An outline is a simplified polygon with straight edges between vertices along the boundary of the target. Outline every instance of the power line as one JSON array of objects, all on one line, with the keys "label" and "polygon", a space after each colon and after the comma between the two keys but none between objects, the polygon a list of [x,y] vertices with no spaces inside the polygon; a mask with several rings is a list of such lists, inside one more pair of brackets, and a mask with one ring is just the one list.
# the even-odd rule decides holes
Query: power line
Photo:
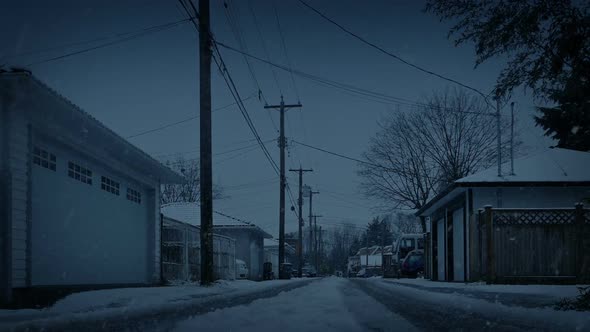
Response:
[{"label": "power line", "polygon": [[[224,151],[217,153],[213,154],[213,156],[218,156],[244,150],[250,148],[259,146],[258,145],[258,143],[254,143],[249,145]],[[171,153],[164,154],[154,155],[154,158],[159,158],[171,156],[184,155],[191,153],[196,153],[200,151],[199,149],[194,149],[196,150],[191,150],[187,151]],[[264,141],[265,144],[274,140],[266,140],[268,141]],[[252,139],[245,142],[253,141],[256,139]]]},{"label": "power line", "polygon": [[[227,68],[219,50],[215,39],[211,34],[210,36],[214,52],[216,52],[217,56],[212,56],[229,90],[237,104],[240,111],[252,133],[258,142],[266,158],[277,175],[279,174],[277,163],[272,158],[266,147],[263,143],[245,107],[233,80]],[[192,16],[186,5],[184,4],[183,0],[179,0],[189,17]],[[198,18],[198,12],[191,0],[189,0],[189,3]],[[198,26],[194,20],[192,20],[194,27],[198,30]]]},{"label": "power line", "polygon": [[306,7],[310,9],[318,15],[329,22],[348,34],[357,39],[363,43],[376,49],[382,53],[394,58],[402,63],[425,73],[439,78],[458,85],[462,87],[470,90],[475,92],[484,98],[484,101],[489,105],[486,95],[477,89],[462,83],[454,79],[447,77],[411,63],[408,61],[393,53],[388,51],[381,47],[365,39],[357,34],[346,28],[342,25],[330,18],[325,15],[318,10],[302,0],[297,0],[301,3]]},{"label": "power line", "polygon": [[293,142],[300,145],[313,149],[329,154],[345,159],[346,159],[360,163],[366,164],[375,167],[387,169],[386,167],[368,162],[363,160],[351,157],[334,152],[330,151],[317,147],[313,146],[293,140],[291,141]]},{"label": "power line", "polygon": [[92,47],[80,50],[62,55],[38,61],[25,65],[27,66],[31,66],[45,63],[58,60],[77,55],[89,52],[95,50],[118,44],[139,38],[147,35],[166,30],[172,28],[181,24],[193,20],[190,18],[177,21],[151,27],[143,29],[136,33],[128,37],[105,43]]},{"label": "power line", "polygon": [[[309,80],[319,83],[325,86],[332,87],[346,92],[350,92],[362,97],[372,98],[371,101],[387,104],[396,105],[401,105],[436,109],[450,112],[467,113],[467,114],[495,116],[496,113],[468,111],[461,111],[443,107],[439,107],[407,99],[365,89],[348,84],[332,80],[295,69],[290,69],[283,65],[274,63],[251,54],[245,54],[247,56],[275,67],[288,72],[292,72],[297,75]],[[218,45],[229,50],[240,53],[242,51],[221,42],[217,42]]]},{"label": "power line", "polygon": [[[200,117],[200,115],[195,115],[197,116],[192,116],[181,120],[151,129],[143,131],[133,135],[125,137],[128,139],[133,138],[151,133],[158,131],[190,121],[196,119]],[[225,109],[237,104],[236,102],[217,108],[211,111],[213,112]],[[254,94],[253,94],[248,97],[243,100],[248,100],[254,96]]]},{"label": "power line", "polygon": [[288,66],[291,79],[296,96],[299,102],[300,99],[296,83],[293,75],[292,68],[292,64],[290,60],[286,46],[285,40],[280,22],[275,0],[273,0],[273,7],[277,25],[281,41],[282,46]]},{"label": "power line", "polygon": [[[252,6],[251,0],[247,1],[250,12],[253,18],[256,29],[257,32],[262,44],[263,50],[265,54],[267,60],[270,61],[270,57],[262,32],[258,23],[257,17],[255,12]],[[273,75],[274,80],[281,95],[283,95],[283,92],[279,83],[279,81],[275,69],[274,71],[274,67],[269,65],[269,69],[270,68]]]},{"label": "power line", "polygon": [[[232,9],[227,2],[224,2],[224,6],[226,10],[224,12],[233,34],[241,50],[247,54],[248,50],[245,39],[242,34],[239,25],[239,20],[234,14]],[[259,92],[259,96],[263,99],[265,104],[267,104],[267,101],[262,90],[253,68],[248,58],[244,54],[243,57],[246,64],[250,75],[257,87]]]}]

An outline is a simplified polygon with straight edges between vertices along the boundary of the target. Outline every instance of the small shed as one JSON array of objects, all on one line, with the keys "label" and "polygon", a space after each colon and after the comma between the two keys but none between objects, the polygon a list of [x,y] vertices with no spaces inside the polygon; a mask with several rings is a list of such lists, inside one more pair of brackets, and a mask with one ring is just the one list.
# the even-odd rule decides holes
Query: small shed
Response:
[{"label": "small shed", "polygon": [[[249,280],[262,280],[263,272],[264,252],[263,239],[273,237],[256,225],[228,215],[219,211],[215,211],[213,218],[213,229],[214,233],[235,239],[236,254],[235,258],[243,260],[247,265],[249,272]],[[194,225],[200,225],[200,209],[198,205],[194,203],[174,203],[166,206],[162,207],[162,213],[167,217]]]}]

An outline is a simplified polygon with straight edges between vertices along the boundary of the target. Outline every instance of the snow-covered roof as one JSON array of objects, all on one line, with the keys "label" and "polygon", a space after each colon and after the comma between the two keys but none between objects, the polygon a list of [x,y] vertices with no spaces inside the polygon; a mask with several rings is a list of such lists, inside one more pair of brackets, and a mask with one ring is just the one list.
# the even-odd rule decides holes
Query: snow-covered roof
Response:
[{"label": "snow-covered roof", "polygon": [[19,96],[16,101],[27,106],[23,109],[30,110],[30,116],[37,126],[54,134],[61,134],[71,143],[77,143],[84,142],[86,150],[90,151],[89,144],[96,151],[107,154],[114,159],[127,165],[128,170],[132,170],[161,181],[163,183],[182,183],[182,176],[161,163],[125,139],[65,97],[25,70],[14,70],[10,72],[0,71],[0,90],[19,90],[14,95]]},{"label": "snow-covered roof", "polygon": [[541,153],[523,157],[514,160],[514,175],[510,175],[510,165],[508,161],[502,165],[502,177],[497,176],[497,165],[469,176],[460,179],[455,182],[459,184],[476,183],[529,182],[590,182],[590,153],[586,152],[557,148],[551,148]]},{"label": "snow-covered roof", "polygon": [[465,191],[469,187],[484,186],[491,187],[514,186],[566,186],[579,185],[590,186],[590,153],[586,152],[557,148],[551,148],[540,153],[514,159],[514,175],[510,175],[510,162],[502,164],[502,176],[497,176],[497,165],[457,180],[424,205],[414,215],[425,216],[429,210],[446,202]]},{"label": "snow-covered roof", "polygon": [[[278,239],[273,239],[275,238],[269,239],[270,238],[265,238],[264,241],[264,247],[265,249],[276,248],[278,249],[279,245]],[[285,250],[289,252],[290,253],[295,253],[295,248],[286,242],[285,241],[284,247],[285,245]]]},{"label": "snow-covered roof", "polygon": [[[190,224],[198,226],[200,225],[200,207],[195,203],[173,203],[161,206],[161,213],[167,217]],[[250,229],[261,232],[265,238],[272,238],[272,236],[254,224],[229,215],[219,211],[214,210],[213,223],[214,228],[237,228]]]}]

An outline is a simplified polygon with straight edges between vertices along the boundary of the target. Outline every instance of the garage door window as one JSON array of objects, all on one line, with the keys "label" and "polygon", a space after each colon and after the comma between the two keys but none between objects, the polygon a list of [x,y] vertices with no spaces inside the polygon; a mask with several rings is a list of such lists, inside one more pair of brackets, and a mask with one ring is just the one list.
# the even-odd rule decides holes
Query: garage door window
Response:
[{"label": "garage door window", "polygon": [[75,163],[70,161],[69,163],[68,161],[68,176],[89,185],[92,185],[92,171]]},{"label": "garage door window", "polygon": [[127,188],[127,199],[131,201],[136,203],[141,204],[141,194],[140,192],[130,188]]},{"label": "garage door window", "polygon": [[48,152],[48,151],[35,146],[33,150],[33,163],[42,167],[49,169],[53,171],[56,171],[56,156],[53,154]]},{"label": "garage door window", "polygon": [[119,196],[119,192],[120,184],[117,182],[107,177],[103,176],[102,177],[101,189],[116,195]]}]

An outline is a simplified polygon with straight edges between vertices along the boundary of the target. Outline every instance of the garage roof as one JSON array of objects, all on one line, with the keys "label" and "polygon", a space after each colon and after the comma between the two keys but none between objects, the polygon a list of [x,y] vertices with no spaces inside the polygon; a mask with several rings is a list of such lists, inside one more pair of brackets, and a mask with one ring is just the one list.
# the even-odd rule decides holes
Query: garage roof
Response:
[{"label": "garage roof", "polygon": [[13,97],[15,102],[28,106],[24,109],[34,110],[29,115],[32,122],[38,127],[45,129],[50,133],[62,137],[70,144],[85,145],[92,149],[119,161],[134,171],[164,183],[182,183],[182,176],[162,164],[137,147],[132,144],[66,98],[42,82],[27,71],[21,70],[10,72],[0,72],[0,81],[4,95],[0,97]]}]

